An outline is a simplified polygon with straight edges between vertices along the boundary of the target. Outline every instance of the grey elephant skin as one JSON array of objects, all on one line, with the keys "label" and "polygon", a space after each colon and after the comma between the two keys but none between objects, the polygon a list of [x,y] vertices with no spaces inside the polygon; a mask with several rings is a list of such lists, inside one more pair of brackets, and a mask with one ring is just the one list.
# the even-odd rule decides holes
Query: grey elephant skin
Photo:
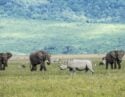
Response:
[{"label": "grey elephant skin", "polygon": [[37,69],[37,65],[40,64],[40,71],[44,70],[45,72],[47,70],[45,65],[45,61],[47,61],[47,64],[50,65],[51,63],[50,55],[46,52],[41,50],[39,51],[38,51],[31,53],[29,57],[31,65],[31,71],[36,71]]},{"label": "grey elephant skin", "polygon": [[12,53],[8,52],[6,53],[0,53],[0,70],[5,70],[5,69],[8,65],[8,60],[12,57]]},{"label": "grey elephant skin", "polygon": [[121,64],[123,57],[125,53],[123,50],[115,50],[108,52],[104,58],[101,60],[105,60],[106,68],[107,70],[108,68],[109,63],[111,65],[111,69],[116,69],[118,66],[118,69],[121,69]]}]

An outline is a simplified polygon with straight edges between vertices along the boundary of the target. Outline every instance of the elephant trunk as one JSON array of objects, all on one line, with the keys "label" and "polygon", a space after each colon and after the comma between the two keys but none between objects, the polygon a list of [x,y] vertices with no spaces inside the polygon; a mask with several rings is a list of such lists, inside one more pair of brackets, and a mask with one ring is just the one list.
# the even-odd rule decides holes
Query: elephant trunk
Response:
[{"label": "elephant trunk", "polygon": [[8,66],[7,61],[9,60],[3,60],[3,63],[6,68]]},{"label": "elephant trunk", "polygon": [[48,66],[49,65],[51,64],[51,60],[49,55],[47,58],[48,63],[47,61]]},{"label": "elephant trunk", "polygon": [[49,66],[51,63],[51,61],[49,59],[47,63]]},{"label": "elephant trunk", "polygon": [[47,54],[45,54],[45,60],[47,61],[47,65],[50,65],[51,63],[51,55]]}]

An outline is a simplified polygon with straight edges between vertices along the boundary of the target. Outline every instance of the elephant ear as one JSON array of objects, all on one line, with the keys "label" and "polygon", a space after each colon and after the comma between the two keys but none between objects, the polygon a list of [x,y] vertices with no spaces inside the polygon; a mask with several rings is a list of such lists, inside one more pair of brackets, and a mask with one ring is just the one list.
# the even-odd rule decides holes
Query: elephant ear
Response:
[{"label": "elephant ear", "polygon": [[43,53],[39,52],[37,53],[37,57],[41,60],[43,60]]},{"label": "elephant ear", "polygon": [[8,52],[7,53],[6,52],[7,56],[8,59],[12,57],[12,53]]},{"label": "elephant ear", "polygon": [[122,60],[123,56],[124,56],[125,52],[121,50],[122,51],[117,51],[117,58],[120,60]]},{"label": "elephant ear", "polygon": [[2,60],[3,54],[4,53],[0,53],[0,60]]},{"label": "elephant ear", "polygon": [[47,58],[51,59],[51,54],[48,54],[46,55],[47,59],[49,59]]},{"label": "elephant ear", "polygon": [[51,59],[51,54],[49,54],[48,55]]},{"label": "elephant ear", "polygon": [[1,58],[3,54],[4,53],[0,53]]},{"label": "elephant ear", "polygon": [[117,58],[116,51],[112,51],[108,53],[110,56],[116,59]]}]

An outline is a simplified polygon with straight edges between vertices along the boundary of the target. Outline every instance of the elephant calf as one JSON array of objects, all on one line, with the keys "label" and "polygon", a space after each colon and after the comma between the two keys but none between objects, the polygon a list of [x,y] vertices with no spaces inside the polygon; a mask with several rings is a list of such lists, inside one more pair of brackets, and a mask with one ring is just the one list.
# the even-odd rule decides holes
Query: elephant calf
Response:
[{"label": "elephant calf", "polygon": [[93,74],[94,72],[94,71],[92,67],[92,62],[89,60],[85,60],[73,59],[73,60],[66,62],[68,63],[64,65],[63,63],[60,67],[61,70],[68,69],[69,69],[69,72],[70,70],[73,74],[76,70],[81,71],[86,70],[86,73],[89,69]]},{"label": "elephant calf", "polygon": [[8,65],[8,60],[12,57],[12,53],[8,52],[6,53],[0,53],[0,70],[5,70],[5,67],[9,66]]}]

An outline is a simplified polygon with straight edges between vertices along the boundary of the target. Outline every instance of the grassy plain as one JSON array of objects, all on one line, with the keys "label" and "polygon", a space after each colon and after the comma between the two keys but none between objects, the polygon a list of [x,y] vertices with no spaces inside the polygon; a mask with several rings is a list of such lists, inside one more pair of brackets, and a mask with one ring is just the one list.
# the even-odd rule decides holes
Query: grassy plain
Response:
[{"label": "grassy plain", "polygon": [[[27,58],[13,59],[9,61],[9,67],[5,70],[7,71],[0,71],[0,97],[125,97],[125,61],[123,61],[121,70],[111,70],[110,68],[107,70],[105,70],[105,66],[99,66],[98,63],[100,59],[101,58],[95,57],[90,56],[88,57],[84,56],[85,59],[85,57],[88,59],[92,59],[94,64],[96,63],[98,65],[94,67],[95,72],[92,76],[91,72],[86,72],[88,73],[82,72],[77,72],[72,78],[68,70],[62,71],[58,69],[59,64],[51,64],[49,67],[47,64],[48,71],[46,72],[40,72],[39,70],[36,72],[30,72],[29,65]],[[24,69],[19,66],[23,64],[26,65],[26,68]]]}]

